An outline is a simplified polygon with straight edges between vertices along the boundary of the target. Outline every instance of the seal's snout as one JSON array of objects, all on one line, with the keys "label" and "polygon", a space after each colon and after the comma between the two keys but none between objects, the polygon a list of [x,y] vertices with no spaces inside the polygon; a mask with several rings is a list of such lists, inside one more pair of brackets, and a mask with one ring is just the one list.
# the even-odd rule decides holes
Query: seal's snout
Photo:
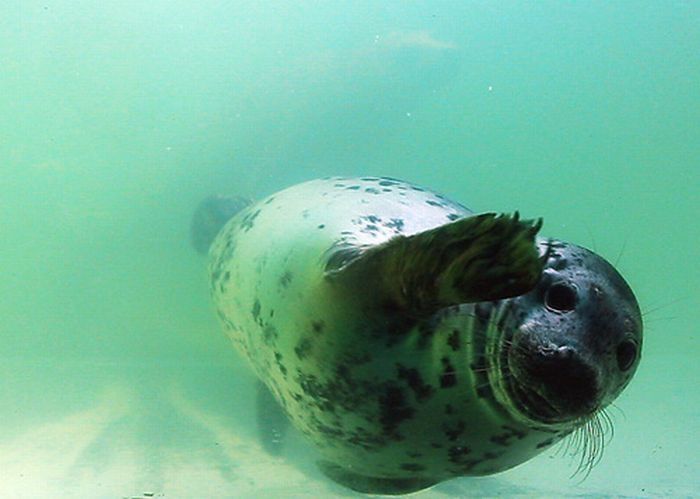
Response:
[{"label": "seal's snout", "polygon": [[598,373],[573,346],[548,344],[519,345],[520,361],[516,360],[513,365],[515,377],[519,382],[517,392],[521,407],[532,416],[541,421],[570,421],[592,413],[598,408],[600,395]]},{"label": "seal's snout", "polygon": [[572,346],[548,346],[538,348],[532,359],[529,372],[533,385],[543,398],[550,404],[557,414],[557,419],[563,419],[567,420],[586,415],[595,410],[598,402],[598,386],[597,373],[581,356]]}]

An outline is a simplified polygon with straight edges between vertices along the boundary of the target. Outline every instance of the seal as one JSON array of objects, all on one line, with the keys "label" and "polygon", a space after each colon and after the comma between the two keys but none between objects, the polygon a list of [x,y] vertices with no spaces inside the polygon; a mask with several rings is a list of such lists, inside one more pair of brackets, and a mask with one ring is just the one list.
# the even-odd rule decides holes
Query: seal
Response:
[{"label": "seal", "polygon": [[642,344],[642,319],[634,293],[613,266],[591,251],[566,242],[536,237],[543,222],[521,220],[518,214],[475,213],[437,193],[413,184],[388,177],[333,177],[300,183],[243,208],[224,225],[211,246],[209,267],[211,294],[224,330],[295,426],[319,449],[321,470],[336,482],[363,493],[406,494],[457,476],[492,474],[519,465],[578,429],[599,436],[604,408],[617,397],[631,379],[639,363]]}]

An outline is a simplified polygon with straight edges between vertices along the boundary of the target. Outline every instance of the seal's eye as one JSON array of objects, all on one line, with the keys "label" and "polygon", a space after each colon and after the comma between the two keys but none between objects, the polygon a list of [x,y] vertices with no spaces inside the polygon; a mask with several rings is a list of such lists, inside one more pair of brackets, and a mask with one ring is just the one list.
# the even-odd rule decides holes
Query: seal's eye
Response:
[{"label": "seal's eye", "polygon": [[630,340],[623,340],[618,346],[616,352],[618,366],[621,371],[625,371],[629,369],[633,364],[636,358],[637,350],[636,344]]},{"label": "seal's eye", "polygon": [[545,298],[545,304],[550,310],[564,312],[572,310],[575,308],[577,300],[576,290],[572,287],[564,283],[555,283],[546,291]]}]

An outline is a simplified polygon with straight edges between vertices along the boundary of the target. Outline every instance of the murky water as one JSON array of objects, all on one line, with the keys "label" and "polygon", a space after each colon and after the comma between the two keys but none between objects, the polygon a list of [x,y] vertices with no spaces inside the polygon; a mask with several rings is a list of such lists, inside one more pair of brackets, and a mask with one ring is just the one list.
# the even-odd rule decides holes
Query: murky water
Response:
[{"label": "murky water", "polygon": [[326,497],[355,495],[325,479],[314,467],[314,451],[292,432],[280,457],[266,455],[255,437],[254,380],[221,332],[209,301],[205,262],[189,245],[189,221],[195,205],[212,192],[260,197],[295,182],[326,175],[390,175],[429,186],[477,210],[512,211],[545,219],[543,233],[590,247],[617,264],[638,295],[646,320],[645,347],[639,373],[611,410],[616,432],[602,459],[586,480],[569,478],[577,463],[554,449],[513,470],[493,477],[449,481],[416,497],[523,495],[699,496],[700,396],[696,388],[700,276],[698,268],[700,157],[700,6],[694,2],[311,2],[45,2],[7,0],[0,8],[0,495],[5,497]]}]

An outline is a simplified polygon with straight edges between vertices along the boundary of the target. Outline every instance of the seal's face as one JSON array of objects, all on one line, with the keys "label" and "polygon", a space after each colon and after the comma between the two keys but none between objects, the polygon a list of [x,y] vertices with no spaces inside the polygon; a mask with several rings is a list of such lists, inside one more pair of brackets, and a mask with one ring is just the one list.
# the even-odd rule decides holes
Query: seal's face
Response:
[{"label": "seal's face", "polygon": [[557,241],[539,241],[542,254],[549,255],[541,279],[533,291],[513,299],[515,307],[522,315],[522,320],[514,332],[507,350],[508,388],[516,408],[530,419],[544,423],[564,423],[581,421],[607,405],[617,396],[631,379],[639,362],[642,343],[642,320],[637,302],[630,288],[617,271],[605,260],[584,248]]}]

